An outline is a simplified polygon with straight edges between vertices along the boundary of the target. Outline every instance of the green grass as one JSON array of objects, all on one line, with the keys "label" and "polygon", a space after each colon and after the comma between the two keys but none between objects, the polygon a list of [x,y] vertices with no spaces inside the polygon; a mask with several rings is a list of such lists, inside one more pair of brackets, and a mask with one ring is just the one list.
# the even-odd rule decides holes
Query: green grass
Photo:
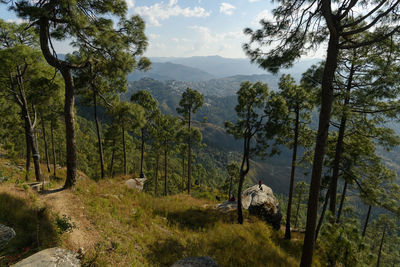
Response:
[{"label": "green grass", "polygon": [[[183,194],[165,197],[153,197],[147,194],[126,188],[123,184],[123,180],[116,178],[103,180],[97,183],[90,181],[81,182],[78,186],[76,192],[84,202],[92,222],[96,222],[96,226],[102,237],[102,241],[97,248],[89,252],[88,261],[94,261],[101,266],[169,266],[178,260],[186,257],[207,255],[213,258],[222,266],[297,266],[301,252],[302,239],[287,241],[282,239],[283,233],[274,231],[271,227],[246,213],[244,225],[236,224],[236,214],[221,214],[214,209],[215,203],[209,200],[193,198]],[[320,264],[316,261],[316,267]]]},{"label": "green grass", "polygon": [[13,228],[17,235],[12,239],[0,253],[0,266],[6,266],[41,250],[47,248],[59,245],[59,238],[53,218],[48,212],[46,208],[37,205],[36,196],[34,193],[26,191],[18,192],[6,192],[2,190],[0,193],[0,222],[3,224]]}]

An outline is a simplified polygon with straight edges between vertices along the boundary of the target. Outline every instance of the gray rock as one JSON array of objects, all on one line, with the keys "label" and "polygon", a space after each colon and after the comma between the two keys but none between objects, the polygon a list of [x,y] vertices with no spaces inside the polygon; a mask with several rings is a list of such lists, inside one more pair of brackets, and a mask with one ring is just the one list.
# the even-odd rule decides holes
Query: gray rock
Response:
[{"label": "gray rock", "polygon": [[77,254],[71,251],[64,249],[55,247],[57,248],[52,248],[41,251],[11,266],[18,267],[80,267],[81,265],[80,261]]},{"label": "gray rock", "polygon": [[277,230],[279,229],[281,224],[282,214],[279,206],[279,202],[272,192],[272,189],[264,185],[262,185],[260,189],[259,185],[255,185],[245,190],[242,194],[242,205],[244,208],[249,210],[250,214],[256,215],[256,216],[270,224]]},{"label": "gray rock", "polygon": [[229,212],[237,210],[237,201],[226,201],[218,205],[216,209],[221,212],[225,213],[229,213]]},{"label": "gray rock", "polygon": [[204,256],[200,257],[192,257],[186,258],[175,263],[170,267],[219,267],[219,266],[215,260],[208,256]]},{"label": "gray rock", "polygon": [[[242,194],[242,206],[244,209],[248,209],[250,213],[256,216],[270,224],[277,230],[281,227],[280,226],[282,215],[277,198],[274,195],[272,189],[267,186],[263,185],[261,186],[262,190],[260,189],[259,185],[255,185],[245,190]],[[217,210],[226,213],[237,209],[237,201],[225,201],[217,206]]]},{"label": "gray rock", "polygon": [[0,224],[0,249],[6,245],[9,241],[10,240],[16,235],[15,231],[11,228],[4,225]]},{"label": "gray rock", "polygon": [[142,191],[144,186],[144,184],[147,179],[145,178],[134,178],[126,181],[125,184],[128,188],[136,189],[140,191]]}]

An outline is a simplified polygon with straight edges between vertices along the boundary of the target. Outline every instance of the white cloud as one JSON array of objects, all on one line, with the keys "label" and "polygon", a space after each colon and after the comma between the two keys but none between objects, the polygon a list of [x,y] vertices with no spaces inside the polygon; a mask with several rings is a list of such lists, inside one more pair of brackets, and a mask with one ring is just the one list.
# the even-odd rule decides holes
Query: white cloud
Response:
[{"label": "white cloud", "polygon": [[158,34],[150,34],[152,33],[148,34],[148,38],[152,40],[157,39],[161,38],[160,37],[160,35]]},{"label": "white cloud", "polygon": [[269,21],[273,20],[273,16],[269,10],[264,10],[259,13],[258,13],[252,22],[253,25],[258,26],[260,21],[263,19]]},{"label": "white cloud", "polygon": [[224,14],[228,15],[232,15],[234,10],[237,8],[231,4],[224,2],[222,3],[221,3],[219,11]]},{"label": "white cloud", "polygon": [[133,8],[135,4],[135,0],[125,0],[128,8],[129,9]]},{"label": "white cloud", "polygon": [[148,23],[153,26],[161,26],[160,20],[165,20],[169,18],[174,16],[195,17],[207,17],[212,13],[208,11],[201,7],[185,8],[180,7],[177,0],[170,0],[168,4],[163,2],[155,4],[151,6],[140,6],[135,8],[135,12],[139,15],[145,18]]},{"label": "white cloud", "polygon": [[249,0],[250,3],[258,2],[260,0]]},{"label": "white cloud", "polygon": [[28,23],[28,20],[26,20],[19,18],[15,18],[17,19],[10,19],[6,20],[6,22],[11,23],[20,24],[24,23]]}]

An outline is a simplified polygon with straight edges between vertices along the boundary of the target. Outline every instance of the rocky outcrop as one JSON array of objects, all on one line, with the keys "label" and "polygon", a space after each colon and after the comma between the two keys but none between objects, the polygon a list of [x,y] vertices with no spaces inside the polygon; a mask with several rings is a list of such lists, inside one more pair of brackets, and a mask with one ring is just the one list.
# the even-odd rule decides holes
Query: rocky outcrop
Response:
[{"label": "rocky outcrop", "polygon": [[77,254],[71,251],[65,249],[59,248],[51,248],[39,252],[11,266],[16,267],[45,267],[49,266],[50,267],[80,267],[81,265],[80,261]]},{"label": "rocky outcrop", "polygon": [[4,247],[16,234],[14,230],[11,228],[4,225],[0,224],[0,249]]},{"label": "rocky outcrop", "polygon": [[186,258],[175,263],[170,267],[219,267],[215,260],[208,256],[204,256],[202,257],[192,257]]},{"label": "rocky outcrop", "polygon": [[128,188],[136,189],[140,191],[142,191],[144,186],[144,184],[147,179],[145,178],[134,178],[126,181],[125,184]]},{"label": "rocky outcrop", "polygon": [[282,215],[277,198],[274,195],[272,189],[267,186],[263,185],[259,186],[260,185],[255,185],[245,190],[242,194],[242,205],[244,208],[249,210],[250,214],[256,215],[256,216],[270,224],[277,230],[280,228],[281,218],[282,220]]},{"label": "rocky outcrop", "polygon": [[[242,207],[249,210],[250,214],[252,214],[256,216],[270,224],[277,230],[281,227],[280,226],[282,215],[277,198],[274,195],[272,189],[262,184],[261,189],[259,185],[255,185],[245,190],[242,194]],[[237,201],[226,201],[217,206],[217,210],[219,210],[222,212],[229,212],[237,209]]]}]

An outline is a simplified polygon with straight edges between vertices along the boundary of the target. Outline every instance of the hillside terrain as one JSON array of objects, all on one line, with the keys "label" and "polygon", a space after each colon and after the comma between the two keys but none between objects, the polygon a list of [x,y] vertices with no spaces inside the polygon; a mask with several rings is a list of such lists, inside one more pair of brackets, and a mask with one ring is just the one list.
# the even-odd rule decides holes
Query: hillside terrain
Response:
[{"label": "hillside terrain", "polygon": [[[56,179],[46,176],[48,194],[39,194],[32,190],[22,179],[23,173],[17,164],[4,157],[0,158],[0,168],[2,180],[0,184],[0,221],[14,228],[17,235],[7,246],[6,250],[0,252],[0,266],[6,266],[45,248],[56,246],[76,251],[80,249],[84,251],[84,264],[90,266],[169,266],[177,260],[190,256],[211,256],[222,266],[297,266],[301,250],[301,235],[297,235],[290,241],[283,241],[281,231],[275,232],[270,226],[247,214],[245,224],[241,225],[236,223],[236,214],[223,214],[215,210],[216,202],[204,199],[198,199],[182,194],[165,197],[157,197],[125,187],[124,182],[128,177],[122,176],[95,182],[81,173],[75,190],[51,191],[60,187],[60,176]],[[41,220],[37,221],[36,217],[39,211]],[[60,169],[60,174],[65,175],[65,169]]]}]

